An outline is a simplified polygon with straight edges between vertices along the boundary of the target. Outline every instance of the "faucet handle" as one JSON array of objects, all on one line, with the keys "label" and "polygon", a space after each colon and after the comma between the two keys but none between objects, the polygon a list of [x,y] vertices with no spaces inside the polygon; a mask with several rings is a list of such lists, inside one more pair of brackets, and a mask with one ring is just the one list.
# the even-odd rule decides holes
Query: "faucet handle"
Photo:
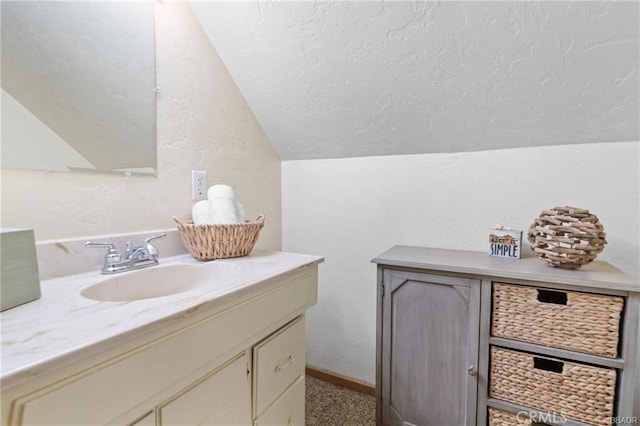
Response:
[{"label": "faucet handle", "polygon": [[166,237],[166,233],[162,233],[154,236],[148,237],[148,238],[144,240],[145,246],[150,257],[156,258],[159,254],[159,250],[150,242],[154,240],[161,238]]},{"label": "faucet handle", "polygon": [[90,248],[106,248],[110,250],[115,250],[115,245],[111,243],[105,243],[107,242],[102,243],[90,242],[92,241],[87,241],[84,245],[85,247]]},{"label": "faucet handle", "polygon": [[97,243],[89,241],[84,244],[86,248],[107,248],[108,250],[105,256],[105,264],[111,264],[119,262],[121,259],[121,255],[116,248],[114,244],[110,243]]},{"label": "faucet handle", "polygon": [[166,233],[162,233],[157,235],[149,237],[146,239],[144,241],[145,244],[148,244],[153,240],[161,238],[166,237]]}]

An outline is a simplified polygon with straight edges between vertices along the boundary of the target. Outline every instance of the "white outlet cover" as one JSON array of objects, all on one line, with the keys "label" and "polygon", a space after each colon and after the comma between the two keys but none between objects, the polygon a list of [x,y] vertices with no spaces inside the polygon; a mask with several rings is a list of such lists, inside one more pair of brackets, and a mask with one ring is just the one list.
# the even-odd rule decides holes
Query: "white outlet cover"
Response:
[{"label": "white outlet cover", "polygon": [[207,197],[207,171],[192,170],[192,201],[205,200]]}]

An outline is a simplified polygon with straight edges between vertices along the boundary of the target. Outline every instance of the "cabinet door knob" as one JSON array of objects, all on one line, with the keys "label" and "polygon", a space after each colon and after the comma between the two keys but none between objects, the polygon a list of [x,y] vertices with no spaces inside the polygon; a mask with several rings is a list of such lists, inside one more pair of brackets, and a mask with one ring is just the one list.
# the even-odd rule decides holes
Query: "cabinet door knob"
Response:
[{"label": "cabinet door knob", "polygon": [[472,376],[477,376],[478,372],[476,367],[473,365],[472,365],[468,367],[468,374]]}]

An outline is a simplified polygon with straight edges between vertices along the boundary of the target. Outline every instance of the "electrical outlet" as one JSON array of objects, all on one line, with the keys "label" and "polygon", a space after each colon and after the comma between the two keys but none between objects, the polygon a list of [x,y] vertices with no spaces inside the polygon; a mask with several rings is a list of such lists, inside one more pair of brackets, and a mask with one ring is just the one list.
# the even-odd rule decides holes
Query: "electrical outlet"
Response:
[{"label": "electrical outlet", "polygon": [[192,200],[196,201],[199,200],[203,200],[207,198],[207,171],[202,171],[192,170]]}]

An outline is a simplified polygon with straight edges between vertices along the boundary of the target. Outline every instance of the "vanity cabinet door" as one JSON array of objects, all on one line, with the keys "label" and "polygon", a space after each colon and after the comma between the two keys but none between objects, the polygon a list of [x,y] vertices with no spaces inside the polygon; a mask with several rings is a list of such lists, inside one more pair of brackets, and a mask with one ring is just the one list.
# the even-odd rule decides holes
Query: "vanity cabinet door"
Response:
[{"label": "vanity cabinet door", "polygon": [[384,269],[378,317],[379,336],[378,359],[380,369],[381,423],[385,425],[474,425],[476,408],[480,282],[476,280]]},{"label": "vanity cabinet door", "polygon": [[194,425],[245,426],[251,424],[251,377],[249,373],[247,355],[243,353],[215,371],[206,376],[176,398],[159,409],[160,425]]}]

